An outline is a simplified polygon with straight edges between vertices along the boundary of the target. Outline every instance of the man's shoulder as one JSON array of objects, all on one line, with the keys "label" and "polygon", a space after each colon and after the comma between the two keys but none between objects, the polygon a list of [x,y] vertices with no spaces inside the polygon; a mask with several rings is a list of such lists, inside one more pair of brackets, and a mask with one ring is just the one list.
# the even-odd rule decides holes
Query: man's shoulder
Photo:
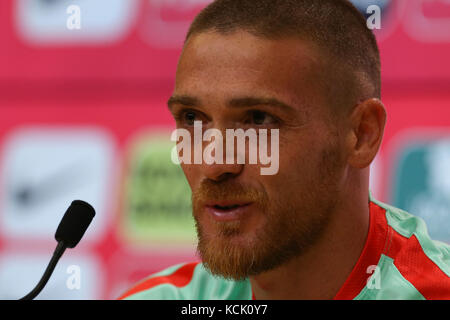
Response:
[{"label": "man's shoulder", "polygon": [[383,253],[385,264],[390,266],[385,272],[395,276],[399,282],[403,282],[407,286],[412,286],[411,288],[417,290],[424,299],[450,299],[450,245],[439,241],[433,240],[428,233],[426,224],[422,219],[414,215],[403,210],[376,200],[372,199],[373,202],[385,210],[385,218],[387,223],[386,236]]},{"label": "man's shoulder", "polygon": [[[387,245],[394,244],[401,245],[397,248],[384,248],[394,253],[400,249],[404,250],[413,245],[418,251],[420,249],[429,259],[440,265],[442,270],[450,277],[450,244],[435,240],[429,235],[426,224],[423,219],[413,214],[406,211],[373,199],[371,200],[382,208],[386,210],[386,219],[388,226],[388,234]],[[396,239],[398,243],[394,243]]]},{"label": "man's shoulder", "polygon": [[190,263],[184,263],[172,266],[148,277],[139,282],[120,297],[119,299],[140,300],[194,300],[217,299],[251,299],[251,289],[250,284],[247,280],[239,282],[229,280],[211,275],[205,268],[201,262],[192,262]]}]

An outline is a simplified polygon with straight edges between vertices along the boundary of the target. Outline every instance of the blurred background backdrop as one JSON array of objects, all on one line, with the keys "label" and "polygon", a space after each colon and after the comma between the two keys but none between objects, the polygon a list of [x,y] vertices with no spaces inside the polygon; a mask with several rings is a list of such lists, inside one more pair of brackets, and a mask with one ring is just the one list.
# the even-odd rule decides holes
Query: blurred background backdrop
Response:
[{"label": "blurred background backdrop", "polygon": [[[191,214],[189,189],[180,168],[170,162],[170,134],[175,127],[165,104],[173,89],[177,61],[188,26],[195,16],[211,0],[1,0],[0,5],[0,299],[17,299],[29,292],[40,278],[56,245],[53,235],[62,216],[73,199],[84,199],[95,207],[97,215],[83,240],[75,249],[66,252],[39,299],[114,299],[139,279],[173,264],[195,260],[195,233]],[[450,243],[450,0],[353,0],[363,13],[370,4],[381,7],[381,29],[375,31],[379,42],[382,60],[383,100],[388,110],[388,121],[382,148],[372,167],[371,190],[375,197],[422,217],[428,224],[430,234],[436,239]],[[81,18],[78,25],[77,9]]]}]

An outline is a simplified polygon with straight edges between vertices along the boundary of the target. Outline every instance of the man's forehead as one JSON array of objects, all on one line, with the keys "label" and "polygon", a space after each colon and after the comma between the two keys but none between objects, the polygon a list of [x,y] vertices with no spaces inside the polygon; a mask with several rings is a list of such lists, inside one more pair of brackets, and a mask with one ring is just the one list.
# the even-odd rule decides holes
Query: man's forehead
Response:
[{"label": "man's forehead", "polygon": [[239,30],[234,32],[225,34],[212,31],[199,33],[193,35],[186,41],[181,58],[180,63],[190,59],[201,59],[204,63],[211,59],[221,58],[221,62],[226,63],[229,59],[234,60],[238,59],[250,63],[257,61],[260,65],[269,64],[291,64],[298,68],[306,69],[321,65],[323,59],[320,55],[320,51],[312,41],[295,37],[285,37],[277,39],[269,39],[261,36],[257,36],[244,30]]},{"label": "man's forehead", "polygon": [[222,90],[229,93],[233,90],[234,95],[243,96],[256,91],[260,93],[267,92],[267,97],[274,93],[286,97],[290,95],[292,97],[283,100],[294,100],[293,94],[298,94],[299,98],[311,101],[310,94],[319,94],[317,84],[323,75],[323,69],[321,59],[316,48],[309,42],[294,38],[288,38],[273,40],[256,36],[244,31],[237,31],[230,34],[222,34],[215,32],[207,32],[194,35],[186,42],[177,71],[176,91],[184,94],[194,91]]}]

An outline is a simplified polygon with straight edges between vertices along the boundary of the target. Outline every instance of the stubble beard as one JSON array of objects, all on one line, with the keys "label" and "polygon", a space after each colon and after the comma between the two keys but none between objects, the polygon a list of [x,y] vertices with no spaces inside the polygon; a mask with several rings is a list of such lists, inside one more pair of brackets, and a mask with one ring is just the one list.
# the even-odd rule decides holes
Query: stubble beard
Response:
[{"label": "stubble beard", "polygon": [[[211,274],[232,280],[239,281],[274,269],[307,252],[323,235],[331,219],[337,203],[339,188],[338,182],[342,166],[338,146],[334,143],[322,151],[316,169],[319,174],[300,190],[289,190],[290,194],[280,198],[270,200],[265,190],[259,190],[231,181],[219,183],[208,180],[203,181],[201,187],[193,193],[193,212],[198,238],[197,251],[205,267]],[[215,232],[207,233],[202,223],[201,204],[203,198],[214,199],[226,198],[231,196],[251,200],[259,209],[258,213],[264,221],[261,225],[250,232],[242,232],[241,222],[215,222],[214,227]]]},{"label": "stubble beard", "polygon": [[[264,220],[261,226],[250,233],[243,233],[240,221],[232,222],[215,222],[214,227],[214,232],[208,233],[204,230],[201,219],[205,217],[195,213],[198,207],[194,204],[194,215],[198,238],[197,251],[205,267],[211,274],[235,281],[240,281],[276,268],[305,253],[321,236],[329,221],[329,212],[333,210],[334,203],[325,203],[307,207],[300,203],[285,203],[273,201],[258,212]],[[311,199],[308,203],[317,203]]]}]

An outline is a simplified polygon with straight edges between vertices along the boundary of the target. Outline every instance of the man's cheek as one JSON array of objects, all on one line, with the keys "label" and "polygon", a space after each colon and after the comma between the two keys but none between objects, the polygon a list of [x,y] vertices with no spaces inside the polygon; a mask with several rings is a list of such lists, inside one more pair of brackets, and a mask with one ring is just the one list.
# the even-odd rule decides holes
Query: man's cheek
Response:
[{"label": "man's cheek", "polygon": [[191,190],[195,190],[195,186],[197,182],[196,180],[198,180],[200,176],[195,167],[197,166],[190,164],[181,164],[181,167],[187,180]]},{"label": "man's cheek", "polygon": [[292,193],[296,193],[301,190],[305,184],[309,184],[313,182],[312,176],[314,175],[315,170],[310,163],[315,161],[306,153],[296,154],[293,153],[284,155],[286,157],[280,156],[280,166],[278,174],[267,178],[271,179],[269,183],[275,187],[278,193],[282,192],[286,194]]}]

